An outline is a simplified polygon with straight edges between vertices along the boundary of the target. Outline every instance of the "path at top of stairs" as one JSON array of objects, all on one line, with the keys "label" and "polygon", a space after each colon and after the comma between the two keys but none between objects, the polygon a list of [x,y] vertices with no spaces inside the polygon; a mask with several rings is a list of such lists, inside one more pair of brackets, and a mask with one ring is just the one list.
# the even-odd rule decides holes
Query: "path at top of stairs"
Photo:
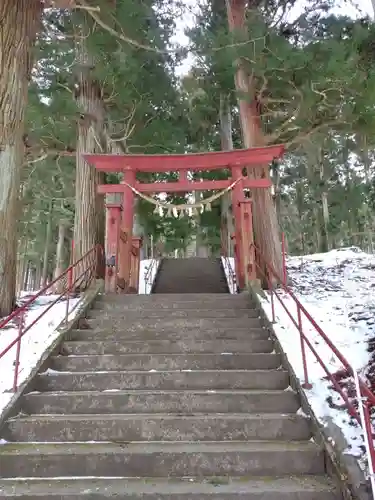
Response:
[{"label": "path at top of stairs", "polygon": [[229,292],[227,282],[222,264],[221,259],[211,258],[196,258],[176,259],[168,258],[161,261],[153,289],[153,293],[160,294],[193,293],[206,294],[204,293],[221,294]]}]

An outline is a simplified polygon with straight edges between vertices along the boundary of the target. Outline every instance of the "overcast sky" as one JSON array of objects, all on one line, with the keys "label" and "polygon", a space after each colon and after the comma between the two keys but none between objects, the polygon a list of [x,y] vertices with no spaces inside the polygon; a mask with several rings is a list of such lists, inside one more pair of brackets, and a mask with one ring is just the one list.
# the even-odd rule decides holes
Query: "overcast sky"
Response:
[{"label": "overcast sky", "polygon": [[[337,0],[337,7],[331,10],[333,13],[338,14],[347,15],[354,18],[366,15],[374,16],[371,0],[353,0],[349,1],[341,0]],[[185,0],[186,10],[177,22],[177,29],[173,41],[174,41],[180,44],[187,45],[189,41],[184,32],[185,29],[194,25],[194,12],[201,0]],[[191,66],[193,60],[191,56],[189,56],[177,70],[177,74],[180,75],[186,74]],[[304,6],[308,4],[308,0],[299,0],[295,8],[292,10],[291,17],[294,18],[304,11]]]}]

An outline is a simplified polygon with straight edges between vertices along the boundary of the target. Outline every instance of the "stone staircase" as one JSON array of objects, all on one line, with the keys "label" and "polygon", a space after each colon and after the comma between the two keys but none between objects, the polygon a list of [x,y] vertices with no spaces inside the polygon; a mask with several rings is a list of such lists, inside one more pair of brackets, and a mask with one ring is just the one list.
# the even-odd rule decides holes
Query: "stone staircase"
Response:
[{"label": "stone staircase", "polygon": [[[109,498],[159,500],[335,500],[341,498],[325,473],[324,453],[312,440],[309,421],[300,411],[299,397],[289,388],[289,375],[281,366],[281,359],[248,296],[223,294],[179,294],[140,296],[133,295],[101,296],[86,319],[50,360],[50,368],[37,376],[30,392],[22,397],[21,413],[8,420],[1,430],[0,437],[9,442],[0,446],[0,498],[32,500],[103,500]],[[168,291],[178,289],[177,282],[168,286]],[[161,290],[163,281],[159,280],[155,288]],[[195,283],[206,290],[205,282]],[[164,274],[170,263],[160,271]]]},{"label": "stone staircase", "polygon": [[223,267],[220,259],[212,258],[195,258],[166,259],[162,259],[153,289],[153,293],[173,294],[174,293],[228,293],[229,291]]}]

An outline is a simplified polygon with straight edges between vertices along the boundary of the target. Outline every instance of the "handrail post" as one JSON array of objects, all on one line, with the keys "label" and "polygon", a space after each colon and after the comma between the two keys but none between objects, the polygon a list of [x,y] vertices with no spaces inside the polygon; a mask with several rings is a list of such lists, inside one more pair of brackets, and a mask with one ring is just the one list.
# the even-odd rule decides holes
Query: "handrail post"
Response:
[{"label": "handrail post", "polygon": [[18,334],[18,338],[16,346],[16,353],[14,365],[14,371],[13,390],[14,394],[17,391],[18,385],[19,366],[20,362],[20,358],[21,344],[24,324],[25,316],[25,311],[21,309],[19,320]]},{"label": "handrail post", "polygon": [[307,362],[306,355],[305,344],[303,336],[302,322],[301,311],[299,304],[297,303],[298,328],[300,334],[301,350],[303,365],[304,377],[304,381],[301,386],[305,389],[311,389],[312,385],[309,381],[308,377]]},{"label": "handrail post", "polygon": [[374,472],[375,458],[375,452],[372,435],[372,428],[370,412],[369,408],[371,404],[368,398],[363,396],[360,385],[359,378],[357,371],[352,367],[352,371],[355,384],[357,400],[358,400],[358,411],[360,419],[360,423],[362,426],[364,432],[364,436],[365,448],[367,452],[368,457],[368,466],[371,485],[373,496],[375,496],[375,476]]}]

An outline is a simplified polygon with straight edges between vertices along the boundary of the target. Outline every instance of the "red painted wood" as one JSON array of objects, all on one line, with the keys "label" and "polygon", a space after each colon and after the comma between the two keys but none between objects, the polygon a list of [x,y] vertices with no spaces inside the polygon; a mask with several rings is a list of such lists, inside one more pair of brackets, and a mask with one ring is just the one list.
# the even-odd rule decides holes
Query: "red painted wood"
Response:
[{"label": "red painted wood", "polygon": [[[132,234],[134,217],[135,201],[135,197],[134,192],[126,185],[120,185],[121,191],[116,192],[123,192],[123,209],[121,227],[122,231],[126,234],[127,238],[126,242],[122,242],[120,248],[120,260],[119,277],[123,282],[125,287],[124,290],[126,292],[130,283],[131,263]],[[132,170],[124,172],[124,179],[128,184],[133,186],[135,182],[135,171]]]},{"label": "red painted wood", "polygon": [[115,293],[117,290],[117,279],[119,264],[119,241],[121,217],[121,205],[117,204],[107,204],[106,207],[107,211],[106,236],[106,253],[107,261],[105,279],[105,291]]},{"label": "red painted wood", "polygon": [[133,169],[137,171],[152,172],[165,172],[187,170],[195,171],[206,170],[211,170],[233,166],[258,166],[261,168],[268,164],[275,158],[279,158],[284,152],[284,145],[278,145],[276,146],[271,146],[238,150],[187,154],[149,155],[123,155],[101,154],[97,155],[91,154],[84,155],[87,162],[93,165],[99,170],[109,172],[119,172]]},{"label": "red painted wood", "polygon": [[[237,284],[241,290],[244,289],[245,282],[243,268],[242,236],[241,225],[241,219],[240,204],[244,199],[244,195],[243,190],[244,186],[242,180],[233,187],[232,194],[232,207],[234,226],[235,258],[235,271]],[[242,172],[240,167],[233,167],[232,172],[233,180],[235,180],[242,177]]]},{"label": "red painted wood", "polygon": [[252,249],[254,241],[253,240],[253,232],[252,209],[252,199],[246,199],[240,203],[241,225],[242,248],[243,264],[243,271],[246,285],[250,285],[248,283],[255,279],[255,272],[254,257]]},{"label": "red painted wood", "polygon": [[[231,179],[227,180],[210,180],[199,182],[181,182],[159,183],[142,183],[136,182],[134,186],[139,192],[146,193],[173,192],[187,192],[213,190],[222,190],[230,186],[233,181],[234,180]],[[243,188],[267,188],[271,187],[272,183],[269,179],[250,179],[244,178],[242,182]],[[98,185],[98,194],[108,194],[121,193],[128,189],[126,185],[116,184]]]}]

